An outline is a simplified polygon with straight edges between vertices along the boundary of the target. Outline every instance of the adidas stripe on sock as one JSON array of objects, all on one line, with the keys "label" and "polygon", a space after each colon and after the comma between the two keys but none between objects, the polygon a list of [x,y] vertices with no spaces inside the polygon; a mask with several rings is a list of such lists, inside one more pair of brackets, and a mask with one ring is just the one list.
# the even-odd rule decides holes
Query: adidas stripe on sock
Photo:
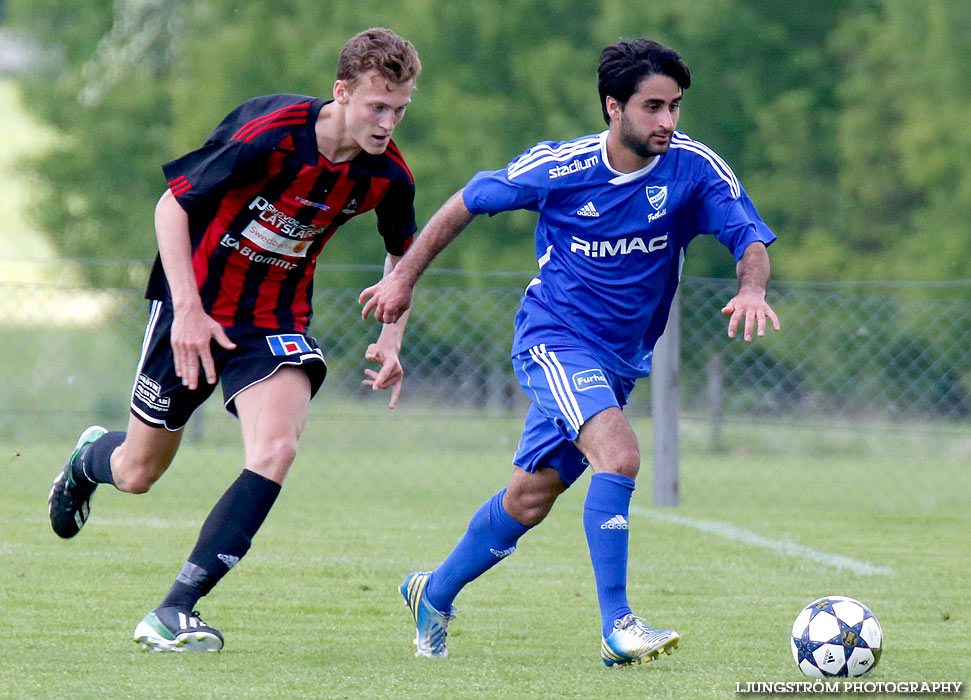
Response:
[{"label": "adidas stripe on sock", "polygon": [[584,506],[583,521],[595,577],[602,619],[602,630],[605,637],[613,631],[613,622],[631,612],[627,597],[627,566],[628,562],[629,506],[634,487],[634,480],[618,474],[599,472],[592,476]]}]

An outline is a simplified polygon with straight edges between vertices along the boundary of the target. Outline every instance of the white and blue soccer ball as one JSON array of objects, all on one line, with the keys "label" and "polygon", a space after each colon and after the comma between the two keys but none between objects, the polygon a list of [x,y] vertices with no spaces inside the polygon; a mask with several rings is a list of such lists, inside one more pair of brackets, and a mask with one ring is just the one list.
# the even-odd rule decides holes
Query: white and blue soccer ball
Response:
[{"label": "white and blue soccer ball", "polygon": [[809,603],[796,618],[791,631],[791,649],[795,662],[804,674],[811,677],[860,677],[871,671],[878,662],[882,651],[883,637],[881,626],[871,611],[862,603],[855,599],[843,596],[827,596]]}]

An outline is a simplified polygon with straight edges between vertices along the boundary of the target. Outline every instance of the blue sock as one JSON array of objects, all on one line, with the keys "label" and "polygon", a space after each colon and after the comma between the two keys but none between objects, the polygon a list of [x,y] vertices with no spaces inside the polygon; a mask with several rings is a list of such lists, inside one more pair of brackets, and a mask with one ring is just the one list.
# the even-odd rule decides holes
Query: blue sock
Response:
[{"label": "blue sock", "polygon": [[592,476],[584,505],[583,522],[594,571],[602,619],[602,627],[604,638],[613,631],[613,622],[632,612],[627,597],[628,529],[629,505],[635,485],[633,479],[617,474],[601,472]]},{"label": "blue sock", "polygon": [[506,489],[504,488],[480,507],[472,517],[466,532],[449,555],[430,576],[426,589],[427,601],[439,611],[446,612],[450,609],[452,602],[462,588],[514,551],[518,539],[529,529],[510,516],[502,507],[502,499]]}]

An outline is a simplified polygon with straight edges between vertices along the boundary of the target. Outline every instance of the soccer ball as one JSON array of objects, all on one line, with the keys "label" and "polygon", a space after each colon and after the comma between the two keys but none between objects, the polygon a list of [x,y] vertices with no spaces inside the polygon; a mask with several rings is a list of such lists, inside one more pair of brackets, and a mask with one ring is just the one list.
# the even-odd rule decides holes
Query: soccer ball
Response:
[{"label": "soccer ball", "polygon": [[796,664],[805,675],[813,677],[854,677],[863,676],[875,667],[881,655],[883,640],[881,626],[871,611],[863,604],[855,599],[843,596],[827,596],[809,603],[796,618],[791,631],[791,650]]}]

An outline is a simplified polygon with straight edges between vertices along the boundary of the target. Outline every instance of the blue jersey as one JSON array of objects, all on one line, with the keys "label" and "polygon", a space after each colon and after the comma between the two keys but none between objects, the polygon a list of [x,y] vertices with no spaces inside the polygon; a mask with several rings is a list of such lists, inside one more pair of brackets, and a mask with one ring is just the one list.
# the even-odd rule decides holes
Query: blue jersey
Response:
[{"label": "blue jersey", "polygon": [[560,143],[543,141],[512,161],[504,170],[478,172],[465,187],[462,199],[472,214],[490,214],[522,208],[540,213],[534,237],[540,270],[528,286],[516,316],[513,355],[538,345],[591,348],[609,371],[630,379],[650,373],[652,349],[663,331],[679,279],[685,248],[697,234],[712,234],[739,260],[748,245],[759,240],[767,245],[775,239],[728,165],[709,148],[680,132],[674,133],[668,152],[653,159],[644,169],[629,173],[617,172],[607,160],[607,131]]}]

